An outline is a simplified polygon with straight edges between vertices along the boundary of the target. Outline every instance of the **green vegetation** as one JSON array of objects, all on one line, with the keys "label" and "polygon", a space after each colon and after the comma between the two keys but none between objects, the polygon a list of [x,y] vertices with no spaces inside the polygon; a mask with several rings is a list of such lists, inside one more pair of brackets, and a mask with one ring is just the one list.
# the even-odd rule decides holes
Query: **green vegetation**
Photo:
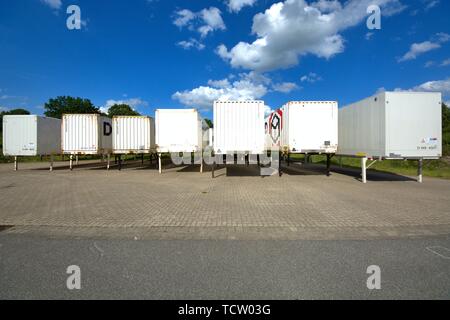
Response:
[{"label": "green vegetation", "polygon": [[442,124],[443,144],[443,154],[446,156],[450,156],[450,108],[444,104],[442,106]]},{"label": "green vegetation", "polygon": [[[383,160],[375,163],[369,170],[373,170],[398,174],[408,176],[417,176],[417,161],[411,160],[404,161],[400,160]],[[450,159],[446,157],[440,160],[424,160],[423,171],[424,176],[450,179]],[[361,160],[358,158],[346,157],[342,157],[342,167],[361,169]],[[319,164],[326,165],[326,156],[321,155],[310,156],[310,161],[315,164]],[[304,161],[304,155],[291,155],[291,159]],[[335,166],[339,166],[339,157],[332,157],[331,163]]]},{"label": "green vegetation", "polygon": [[132,109],[129,105],[123,104],[116,104],[112,106],[111,106],[108,111],[108,117],[112,118],[114,116],[140,116],[140,113],[139,113]]},{"label": "green vegetation", "polygon": [[100,113],[99,108],[95,107],[89,99],[77,98],[72,97],[68,96],[60,96],[54,99],[50,99],[47,103],[46,102],[44,107],[46,111],[44,112],[45,116],[50,117],[61,119],[63,114],[72,114],[76,113],[83,114],[93,114]]},{"label": "green vegetation", "polygon": [[205,118],[204,120],[209,127],[212,128],[213,128],[213,122],[209,119]]}]

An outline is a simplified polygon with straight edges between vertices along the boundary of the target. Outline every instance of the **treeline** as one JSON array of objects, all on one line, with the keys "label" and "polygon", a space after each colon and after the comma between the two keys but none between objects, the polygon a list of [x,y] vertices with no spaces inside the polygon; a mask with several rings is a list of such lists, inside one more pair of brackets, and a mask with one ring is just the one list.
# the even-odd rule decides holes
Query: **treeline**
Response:
[{"label": "treeline", "polygon": [[450,108],[444,104],[443,103],[442,110],[442,124],[443,144],[443,154],[447,156],[450,156]]}]

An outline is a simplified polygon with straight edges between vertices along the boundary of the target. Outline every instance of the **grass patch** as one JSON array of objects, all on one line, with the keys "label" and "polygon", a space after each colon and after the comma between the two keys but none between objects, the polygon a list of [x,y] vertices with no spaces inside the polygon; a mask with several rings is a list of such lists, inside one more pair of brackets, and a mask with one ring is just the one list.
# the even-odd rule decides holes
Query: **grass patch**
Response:
[{"label": "grass patch", "polygon": [[[411,160],[384,160],[374,164],[369,170],[373,170],[398,174],[408,176],[417,176],[417,161]],[[440,160],[424,160],[423,171],[424,176],[450,179],[450,159],[446,157]],[[358,158],[346,157],[342,157],[342,167],[361,169],[361,160]],[[315,155],[311,157],[311,163],[320,164],[326,165],[326,155]],[[304,160],[304,155],[292,154],[290,159],[299,160]],[[333,157],[331,161],[332,165],[339,166],[339,157]]]}]

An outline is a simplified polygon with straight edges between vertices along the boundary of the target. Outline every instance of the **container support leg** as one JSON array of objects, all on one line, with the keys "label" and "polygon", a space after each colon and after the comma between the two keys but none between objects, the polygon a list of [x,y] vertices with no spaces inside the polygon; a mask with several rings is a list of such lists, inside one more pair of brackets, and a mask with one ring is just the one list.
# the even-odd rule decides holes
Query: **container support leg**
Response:
[{"label": "container support leg", "polygon": [[362,157],[361,160],[362,177],[362,181],[365,185],[367,182],[367,166],[366,168],[367,162],[367,157]]},{"label": "container support leg", "polygon": [[331,155],[329,154],[327,154],[327,158],[326,167],[327,165],[326,172],[328,173],[326,173],[328,177],[332,174],[330,174],[331,158]]},{"label": "container support leg", "polygon": [[214,179],[215,175],[215,161],[213,161],[211,170],[212,174],[212,179]]},{"label": "container support leg", "polygon": [[111,169],[110,168],[110,155],[108,152],[107,157],[107,170]]},{"label": "container support leg", "polygon": [[200,158],[201,163],[200,164],[200,173],[203,173],[203,161],[204,163],[203,159],[203,155],[201,155]]},{"label": "container support leg", "polygon": [[14,171],[18,171],[18,158],[16,155],[14,158]]},{"label": "container support leg", "polygon": [[423,159],[419,159],[418,162],[418,173],[417,182],[419,183],[423,183]]},{"label": "container support leg", "polygon": [[51,156],[50,154],[50,169],[48,170],[53,171],[54,159],[53,153]]},{"label": "container support leg", "polygon": [[79,163],[79,157],[80,156],[76,155],[76,165],[80,164]]},{"label": "container support leg", "polygon": [[70,155],[69,158],[69,166],[71,172],[73,169],[73,155]]},{"label": "container support leg", "polygon": [[119,171],[122,170],[122,155],[119,155],[118,157],[118,161]]},{"label": "container support leg", "polygon": [[161,154],[158,154],[158,162],[159,172],[161,175],[162,171],[162,167]]},{"label": "container support leg", "polygon": [[258,153],[257,158],[257,164],[259,168],[260,166],[260,156]]},{"label": "container support leg", "polygon": [[143,167],[144,163],[144,154],[141,154],[141,164]]}]

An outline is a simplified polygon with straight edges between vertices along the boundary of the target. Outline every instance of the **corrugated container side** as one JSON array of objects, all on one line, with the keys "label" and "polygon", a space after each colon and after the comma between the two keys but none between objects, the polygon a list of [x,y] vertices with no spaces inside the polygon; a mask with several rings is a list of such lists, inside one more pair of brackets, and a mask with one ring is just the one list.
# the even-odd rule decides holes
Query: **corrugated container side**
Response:
[{"label": "corrugated container side", "polygon": [[71,154],[104,154],[112,152],[112,126],[111,121],[108,117],[103,117],[98,114],[68,114],[63,115],[62,130],[62,149],[64,153]]},{"label": "corrugated container side", "polygon": [[155,134],[154,129],[154,122],[152,118],[143,116],[119,116],[113,118],[113,149],[114,153],[150,153],[154,148],[154,138]]},{"label": "corrugated container side", "polygon": [[265,136],[264,101],[216,101],[214,104],[214,150],[217,154],[245,153],[260,154],[264,152],[265,142]]},{"label": "corrugated container side", "polygon": [[381,93],[373,97],[368,98],[340,109],[338,122],[339,124],[339,138],[338,153],[342,155],[364,155],[362,154],[384,156],[386,152],[385,119],[386,119],[385,106],[385,93]]},{"label": "corrugated container side", "polygon": [[202,121],[196,109],[159,109],[155,111],[156,141],[156,147],[159,152],[196,152],[202,150],[203,131],[202,130]]}]

